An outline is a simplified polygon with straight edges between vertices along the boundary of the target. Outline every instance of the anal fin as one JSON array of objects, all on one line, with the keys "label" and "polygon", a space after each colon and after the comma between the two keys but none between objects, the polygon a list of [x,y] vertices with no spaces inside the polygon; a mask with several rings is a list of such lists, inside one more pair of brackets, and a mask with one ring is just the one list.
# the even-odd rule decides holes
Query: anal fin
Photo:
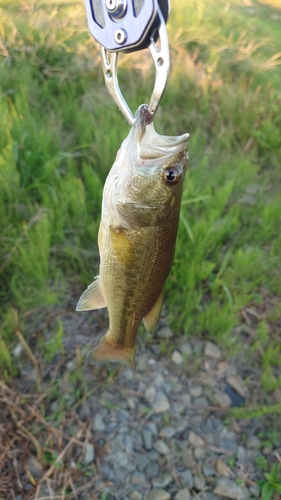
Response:
[{"label": "anal fin", "polygon": [[111,335],[109,330],[106,335],[101,338],[99,342],[87,355],[90,363],[99,363],[107,361],[113,361],[122,363],[128,365],[131,369],[135,369],[135,346],[131,347],[126,347],[119,344],[112,343],[108,338]]},{"label": "anal fin", "polygon": [[101,290],[100,285],[100,276],[96,276],[95,281],[89,285],[87,289],[83,293],[80,298],[76,307],[76,311],[81,311],[92,310],[101,308],[106,307],[106,303]]},{"label": "anal fin", "polygon": [[151,333],[156,329],[159,318],[161,312],[164,294],[164,288],[161,293],[153,307],[150,311],[143,319],[144,324],[147,331]]}]

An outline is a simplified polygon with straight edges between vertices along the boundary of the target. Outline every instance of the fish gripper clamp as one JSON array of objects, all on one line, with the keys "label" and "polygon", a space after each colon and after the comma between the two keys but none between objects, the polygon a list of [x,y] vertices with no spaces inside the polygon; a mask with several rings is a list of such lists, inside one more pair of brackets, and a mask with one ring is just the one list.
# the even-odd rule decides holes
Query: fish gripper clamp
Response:
[{"label": "fish gripper clamp", "polygon": [[[100,45],[102,57],[103,71],[106,85],[109,93],[130,125],[134,125],[135,119],[119,88],[117,74],[118,53],[123,52],[127,53],[149,48],[155,67],[155,82],[149,106],[149,111],[152,121],[167,83],[170,65],[168,40],[166,28],[166,24],[169,14],[169,0],[85,0],[88,24],[90,32]],[[158,47],[156,43],[158,39]]]}]

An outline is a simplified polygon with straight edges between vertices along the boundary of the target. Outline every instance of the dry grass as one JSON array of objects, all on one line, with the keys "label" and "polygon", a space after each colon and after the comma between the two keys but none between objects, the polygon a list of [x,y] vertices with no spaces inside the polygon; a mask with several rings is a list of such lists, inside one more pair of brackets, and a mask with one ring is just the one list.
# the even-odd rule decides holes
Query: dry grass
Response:
[{"label": "dry grass", "polygon": [[[48,410],[44,404],[47,393],[36,394],[21,394],[15,389],[10,388],[0,381],[0,403],[1,407],[0,416],[1,420],[0,463],[1,476],[0,481],[0,495],[7,500],[14,499],[19,493],[25,499],[43,500],[42,492],[49,490],[48,498],[70,500],[75,498],[91,489],[90,498],[97,499],[95,493],[109,484],[101,483],[94,488],[92,487],[100,478],[98,470],[94,470],[91,478],[87,483],[86,476],[83,472],[83,460],[87,444],[94,441],[90,428],[90,422],[81,422],[74,411],[64,417],[59,423],[57,428],[44,414]],[[24,486],[27,480],[34,487],[26,492]],[[34,472],[34,464],[39,473],[40,480]]]}]

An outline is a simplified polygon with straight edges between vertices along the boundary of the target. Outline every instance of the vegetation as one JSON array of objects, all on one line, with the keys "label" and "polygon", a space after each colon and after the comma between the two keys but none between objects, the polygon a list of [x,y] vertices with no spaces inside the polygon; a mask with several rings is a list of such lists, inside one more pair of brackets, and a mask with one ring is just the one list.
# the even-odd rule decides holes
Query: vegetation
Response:
[{"label": "vegetation", "polygon": [[[241,343],[249,345],[248,352],[262,369],[261,383],[268,394],[281,388],[280,306],[281,236],[280,225],[281,99],[280,95],[281,53],[280,10],[258,2],[233,2],[192,0],[187,7],[181,2],[174,1],[169,25],[172,59],[171,78],[156,119],[156,128],[160,133],[175,134],[190,131],[190,164],[184,193],[175,261],[167,286],[166,301],[171,323],[176,332],[201,336],[218,341],[237,354],[242,352]],[[81,292],[98,269],[97,237],[103,185],[122,139],[128,134],[128,126],[109,97],[104,86],[98,49],[88,32],[83,4],[61,0],[49,2],[4,2],[0,0],[0,251],[0,296],[1,302],[0,361],[1,369],[11,373],[10,348],[14,340],[15,318],[18,311],[22,331],[28,340],[29,333],[25,318],[36,309],[64,301],[75,285]],[[134,111],[142,101],[149,101],[153,80],[150,58],[146,52],[121,56],[120,86]],[[62,348],[63,326],[59,324],[54,336],[55,344],[45,349],[44,357],[49,360],[53,352]]]},{"label": "vegetation", "polygon": [[265,478],[265,481],[261,481],[260,483],[261,489],[261,499],[264,500],[270,500],[273,496],[274,492],[279,493],[281,493],[281,469],[280,464],[276,463],[272,465],[272,467],[270,472],[264,474]]}]

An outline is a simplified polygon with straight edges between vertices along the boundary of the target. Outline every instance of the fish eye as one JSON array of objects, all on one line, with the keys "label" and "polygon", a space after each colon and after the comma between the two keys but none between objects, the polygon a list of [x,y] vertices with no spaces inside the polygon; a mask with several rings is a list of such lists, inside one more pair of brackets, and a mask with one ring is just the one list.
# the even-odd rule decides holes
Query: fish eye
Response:
[{"label": "fish eye", "polygon": [[171,186],[177,184],[179,180],[180,176],[180,174],[179,170],[175,167],[170,167],[166,169],[165,170],[163,176],[164,180],[166,184]]}]

